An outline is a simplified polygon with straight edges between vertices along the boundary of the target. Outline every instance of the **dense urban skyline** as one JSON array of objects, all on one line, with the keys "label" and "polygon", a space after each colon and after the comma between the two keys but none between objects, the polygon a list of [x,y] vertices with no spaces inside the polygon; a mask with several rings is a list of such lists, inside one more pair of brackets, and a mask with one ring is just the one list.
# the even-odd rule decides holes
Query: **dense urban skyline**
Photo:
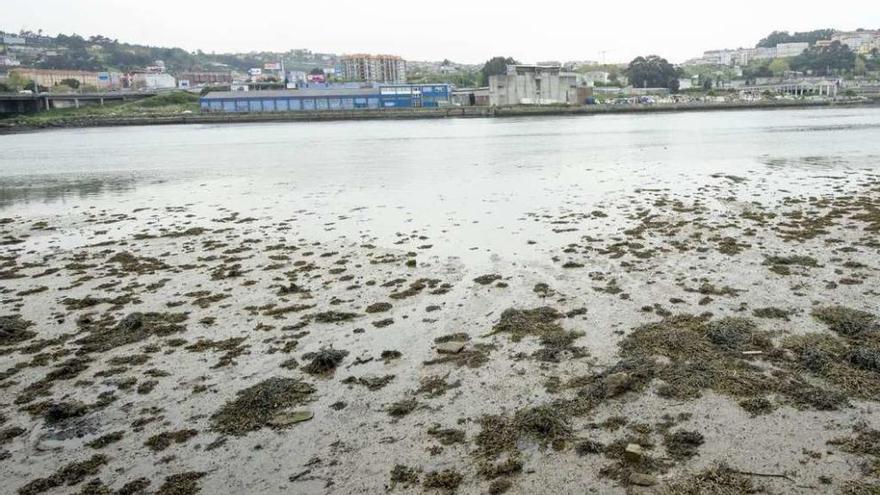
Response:
[{"label": "dense urban skyline", "polygon": [[445,58],[464,63],[480,63],[494,55],[509,55],[526,62],[587,59],[622,63],[640,54],[657,53],[679,63],[710,49],[751,46],[772,30],[800,31],[826,27],[848,30],[880,27],[880,12],[868,1],[853,1],[846,10],[792,9],[786,6],[744,1],[721,13],[702,2],[684,1],[673,7],[656,8],[656,4],[637,2],[624,12],[616,5],[565,5],[564,14],[551,12],[523,15],[522,8],[509,8],[494,0],[477,4],[452,0],[432,9],[422,4],[414,11],[411,3],[389,0],[381,5],[343,0],[332,4],[320,3],[311,4],[267,2],[255,8],[229,2],[215,2],[208,6],[157,0],[146,4],[105,0],[85,0],[74,3],[57,0],[45,0],[38,3],[15,0],[4,9],[4,29],[41,29],[47,34],[99,34],[131,42],[215,52],[282,51],[293,48],[308,48],[318,52],[341,53],[365,52],[398,54],[409,60],[441,60]]}]

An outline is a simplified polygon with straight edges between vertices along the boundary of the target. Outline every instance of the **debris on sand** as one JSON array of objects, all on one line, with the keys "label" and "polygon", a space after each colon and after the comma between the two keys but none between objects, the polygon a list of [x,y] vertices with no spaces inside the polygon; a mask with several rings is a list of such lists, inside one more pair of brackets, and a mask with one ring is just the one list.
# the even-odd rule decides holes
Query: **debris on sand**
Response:
[{"label": "debris on sand", "polygon": [[694,431],[681,430],[668,434],[664,438],[664,445],[668,453],[673,459],[680,460],[686,460],[696,455],[700,446],[704,443],[704,438],[701,433]]},{"label": "debris on sand", "polygon": [[563,444],[571,438],[572,431],[568,418],[560,408],[550,404],[522,409],[514,413],[513,417],[502,415],[485,415],[479,421],[481,430],[474,439],[478,449],[477,454],[480,458],[490,460],[498,458],[502,453],[517,453],[517,444],[522,440],[529,440],[535,442],[544,447],[553,444]]},{"label": "debris on sand", "polygon": [[481,285],[488,285],[494,282],[503,278],[501,275],[495,274],[488,274],[482,275],[477,277],[473,279],[474,282]]},{"label": "debris on sand", "polygon": [[379,302],[368,305],[365,309],[365,313],[373,313],[386,312],[392,309],[392,304],[385,302]]},{"label": "debris on sand", "polygon": [[36,336],[36,332],[27,329],[33,325],[33,322],[23,319],[17,315],[8,315],[6,316],[0,316],[0,346],[7,346],[16,344],[30,339]]},{"label": "debris on sand", "polygon": [[94,449],[100,449],[117,442],[121,440],[124,435],[124,431],[118,431],[110,433],[101,436],[92,441],[87,443],[86,445]]},{"label": "debris on sand", "polygon": [[563,318],[563,314],[553,308],[544,306],[532,309],[522,310],[510,308],[503,311],[498,322],[493,328],[492,334],[501,333],[506,333],[510,335],[512,341],[516,342],[527,336],[540,336],[550,333],[556,333],[564,330],[555,321]]},{"label": "debris on sand", "polygon": [[451,445],[457,443],[465,443],[466,435],[463,430],[451,428],[441,428],[439,424],[434,424],[427,432],[429,435],[435,438],[443,445]]},{"label": "debris on sand", "polygon": [[412,397],[408,399],[404,399],[391,404],[386,410],[390,416],[399,418],[407,415],[414,411],[419,405],[418,401]]},{"label": "debris on sand", "polygon": [[340,312],[331,310],[331,311],[320,312],[311,316],[317,323],[337,323],[351,320],[359,316],[357,313],[347,312]]},{"label": "debris on sand", "polygon": [[394,489],[398,484],[406,488],[414,485],[418,485],[420,481],[421,469],[411,468],[401,464],[397,464],[392,468],[390,476],[390,488]]},{"label": "debris on sand", "polygon": [[435,471],[427,473],[424,478],[423,485],[424,488],[429,489],[433,488],[443,490],[449,493],[455,492],[456,490],[463,480],[463,475],[452,469],[447,469],[442,471]]},{"label": "debris on sand", "polygon": [[135,312],[129,314],[113,326],[105,320],[93,320],[88,317],[80,318],[77,323],[88,335],[72,342],[80,346],[78,353],[83,354],[105,352],[118,347],[140,342],[152,336],[162,337],[182,332],[187,328],[182,324],[187,318],[186,313],[163,313],[151,312],[145,313]]},{"label": "debris on sand", "polygon": [[312,385],[292,378],[285,378],[273,377],[238,392],[235,399],[228,402],[219,410],[211,416],[212,428],[216,432],[240,436],[267,426],[272,426],[272,420],[277,414],[290,408],[307,402],[316,390]]},{"label": "debris on sand", "polygon": [[369,376],[357,377],[351,376],[343,380],[342,383],[349,384],[355,384],[365,386],[369,391],[374,391],[382,389],[394,379],[396,375],[387,375],[379,377]]},{"label": "debris on sand", "polygon": [[307,353],[302,356],[303,360],[311,361],[302,368],[304,372],[314,375],[328,375],[333,373],[337,367],[349,353],[348,351],[329,348],[323,348],[318,351]]},{"label": "debris on sand", "polygon": [[96,454],[84,461],[73,462],[63,467],[47,478],[38,478],[21,487],[18,491],[19,495],[34,495],[42,493],[63,485],[71,486],[82,482],[86,477],[96,475],[100,470],[103,465],[107,464],[109,459],[105,456],[101,454]]},{"label": "debris on sand", "polygon": [[198,481],[208,473],[191,471],[168,476],[158,490],[155,495],[194,495],[200,491]]},{"label": "debris on sand", "polygon": [[657,493],[663,495],[701,495],[705,494],[728,495],[736,495],[758,493],[764,493],[763,487],[754,484],[750,477],[731,468],[726,463],[720,463],[698,473],[681,477],[659,488]]},{"label": "debris on sand", "polygon": [[843,336],[848,337],[862,336],[867,334],[880,332],[880,322],[875,315],[864,311],[852,309],[842,306],[830,306],[815,309],[811,314],[817,319],[828,326],[829,329]]},{"label": "debris on sand", "polygon": [[163,432],[152,436],[145,442],[145,446],[149,447],[152,451],[161,451],[166,449],[176,443],[184,443],[199,433],[193,429],[185,429],[183,430]]}]

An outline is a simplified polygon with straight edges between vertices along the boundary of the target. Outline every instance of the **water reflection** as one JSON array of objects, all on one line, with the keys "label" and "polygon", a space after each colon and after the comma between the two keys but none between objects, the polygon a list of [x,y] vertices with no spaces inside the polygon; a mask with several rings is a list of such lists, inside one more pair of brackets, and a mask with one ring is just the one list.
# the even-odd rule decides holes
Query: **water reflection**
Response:
[{"label": "water reflection", "polygon": [[6,208],[15,204],[37,202],[46,203],[74,198],[83,199],[98,197],[110,194],[121,194],[133,191],[139,182],[155,182],[155,177],[148,177],[133,173],[115,174],[92,174],[32,175],[0,177],[0,208]]}]

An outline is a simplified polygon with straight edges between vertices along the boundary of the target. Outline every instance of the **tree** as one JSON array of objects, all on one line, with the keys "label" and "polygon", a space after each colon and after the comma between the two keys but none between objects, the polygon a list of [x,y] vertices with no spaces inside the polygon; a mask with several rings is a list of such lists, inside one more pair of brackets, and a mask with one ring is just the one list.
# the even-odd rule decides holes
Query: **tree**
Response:
[{"label": "tree", "polygon": [[60,85],[63,85],[73,89],[78,89],[80,86],[80,81],[76,79],[71,78],[67,78],[60,81]]},{"label": "tree", "polygon": [[782,76],[785,72],[790,71],[790,66],[787,60],[783,58],[776,58],[769,64],[768,68],[773,74],[774,76],[778,77]]},{"label": "tree", "polygon": [[835,29],[820,29],[812,31],[791,33],[785,31],[775,31],[758,42],[757,47],[766,47],[771,48],[780,43],[807,42],[811,45],[815,44],[819,40],[824,40],[829,39],[835,33]]},{"label": "tree", "polygon": [[866,60],[863,56],[858,56],[854,63],[854,68],[853,72],[857,75],[865,75],[867,68]]},{"label": "tree", "polygon": [[489,76],[506,74],[506,69],[508,65],[516,65],[520,63],[511,57],[506,57],[496,56],[487,61],[480,70],[480,85],[484,86],[488,85]]},{"label": "tree", "polygon": [[677,92],[679,88],[679,81],[680,71],[677,69],[665,59],[655,55],[651,55],[647,57],[640,56],[631,61],[625,72],[632,86],[639,87],[666,88],[673,92]]},{"label": "tree", "polygon": [[856,54],[851,51],[847,45],[844,45],[837,41],[833,41],[830,45],[819,47],[814,46],[804,51],[801,55],[791,58],[791,67],[795,70],[807,72],[808,71],[820,76],[834,75],[855,70]]}]

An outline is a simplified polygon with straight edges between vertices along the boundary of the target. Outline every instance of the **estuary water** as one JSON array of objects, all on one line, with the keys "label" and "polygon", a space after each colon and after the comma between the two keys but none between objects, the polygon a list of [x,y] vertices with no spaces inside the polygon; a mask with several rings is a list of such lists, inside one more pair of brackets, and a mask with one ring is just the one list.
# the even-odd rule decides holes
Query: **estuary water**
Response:
[{"label": "estuary water", "polygon": [[876,108],[812,109],[709,112],[569,117],[162,126],[56,130],[0,136],[0,216],[51,216],[79,207],[122,212],[152,206],[225,207],[244,216],[284,219],[298,212],[319,215],[320,221],[299,223],[299,231],[319,238],[366,229],[375,235],[392,234],[411,224],[442,230],[457,229],[454,251],[460,250],[460,242],[503,250],[510,239],[492,232],[523,231],[522,215],[555,212],[562,208],[582,209],[644,189],[669,188],[681,193],[701,187],[715,173],[768,182],[767,193],[798,192],[799,179],[880,166],[880,109]]}]

